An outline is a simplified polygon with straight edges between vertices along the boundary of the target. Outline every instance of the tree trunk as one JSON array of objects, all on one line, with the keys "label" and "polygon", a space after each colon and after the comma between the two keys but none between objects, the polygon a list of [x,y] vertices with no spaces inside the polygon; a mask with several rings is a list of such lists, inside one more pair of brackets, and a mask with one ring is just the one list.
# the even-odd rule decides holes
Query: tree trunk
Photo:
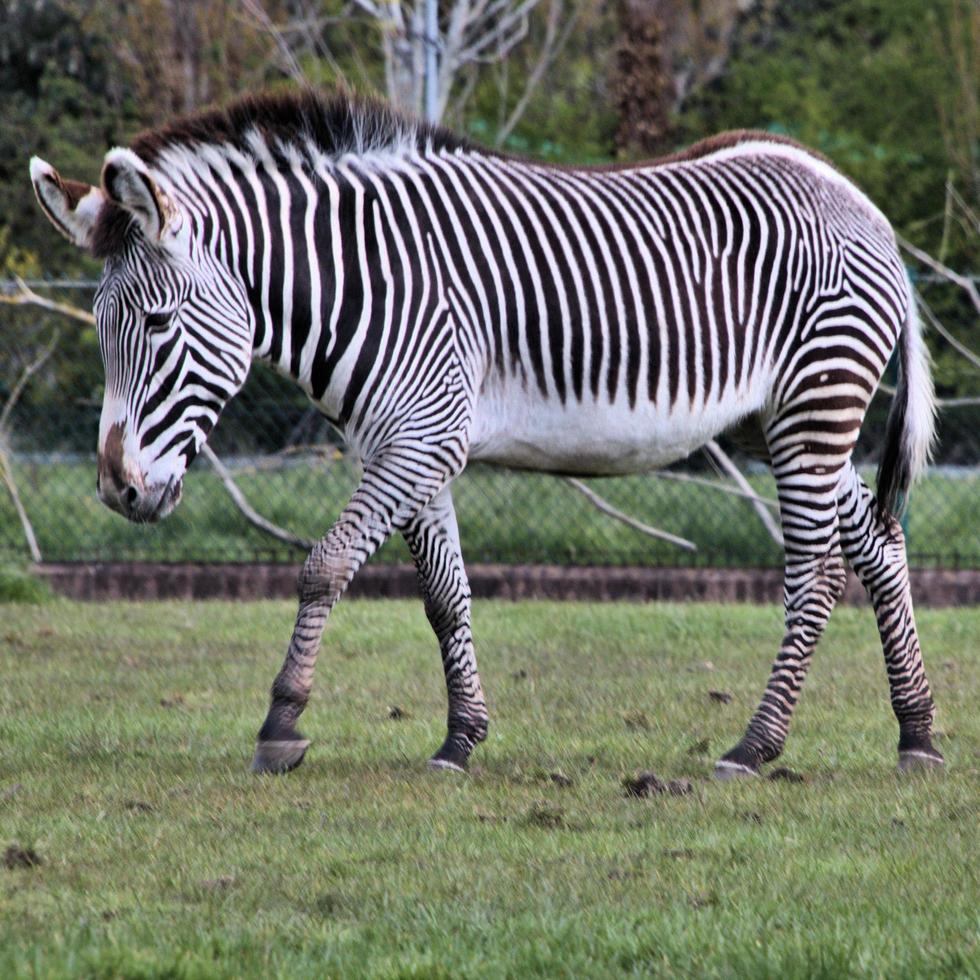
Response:
[{"label": "tree trunk", "polygon": [[619,38],[617,54],[617,68],[614,86],[619,121],[616,136],[616,146],[621,155],[632,158],[653,156],[664,151],[668,145],[671,124],[670,107],[673,96],[670,68],[666,63],[665,39],[667,4],[662,0],[619,0]]}]

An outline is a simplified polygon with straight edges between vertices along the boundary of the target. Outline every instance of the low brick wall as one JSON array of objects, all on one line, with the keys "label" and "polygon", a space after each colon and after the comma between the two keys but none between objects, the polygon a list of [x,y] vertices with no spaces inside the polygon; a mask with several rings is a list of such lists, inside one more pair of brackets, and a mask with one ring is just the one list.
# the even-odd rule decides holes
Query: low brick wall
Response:
[{"label": "low brick wall", "polygon": [[[655,567],[627,568],[474,564],[467,567],[472,593],[476,598],[577,600],[584,601],[642,601],[657,600],[767,603],[782,601],[782,575],[779,569],[676,568]],[[35,568],[57,593],[74,599],[98,601],[118,600],[207,599],[240,600],[295,597],[299,564],[45,563]],[[913,595],[917,605],[935,607],[980,604],[980,570],[916,570],[911,571]],[[356,575],[348,595],[372,598],[418,597],[419,589],[414,567],[406,565],[368,565]],[[843,602],[866,605],[866,595],[854,576],[850,574]]]}]

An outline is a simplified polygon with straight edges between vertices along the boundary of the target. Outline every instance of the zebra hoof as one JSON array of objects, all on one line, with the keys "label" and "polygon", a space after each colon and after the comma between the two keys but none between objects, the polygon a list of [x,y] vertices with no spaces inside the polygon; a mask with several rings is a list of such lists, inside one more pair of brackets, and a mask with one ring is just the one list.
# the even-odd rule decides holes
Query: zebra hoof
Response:
[{"label": "zebra hoof", "polygon": [[724,782],[743,779],[747,779],[760,776],[759,771],[747,765],[724,759],[722,759],[715,763],[714,774],[715,778]]},{"label": "zebra hoof", "polygon": [[294,740],[280,740],[258,741],[251,767],[252,773],[263,773],[282,774],[292,771],[300,765],[310,744],[310,739],[296,739]]},{"label": "zebra hoof", "polygon": [[427,760],[427,769],[431,771],[445,771],[466,774],[466,768],[448,759],[434,757]]},{"label": "zebra hoof", "polygon": [[946,763],[941,753],[934,749],[917,748],[903,751],[899,753],[898,773],[907,773],[942,770]]}]

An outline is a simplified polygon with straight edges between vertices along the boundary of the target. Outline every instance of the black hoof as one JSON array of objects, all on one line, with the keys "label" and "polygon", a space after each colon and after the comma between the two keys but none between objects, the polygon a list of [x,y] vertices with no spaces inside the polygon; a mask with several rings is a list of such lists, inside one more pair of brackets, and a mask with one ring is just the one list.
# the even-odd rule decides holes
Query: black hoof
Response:
[{"label": "black hoof", "polygon": [[282,774],[292,771],[300,765],[310,744],[308,739],[301,738],[289,740],[261,740],[257,742],[251,767],[251,771],[255,773],[263,773]]},{"label": "black hoof", "polygon": [[450,733],[440,748],[428,762],[428,769],[433,770],[446,770],[460,772],[466,771],[473,743],[467,736],[454,733]]}]

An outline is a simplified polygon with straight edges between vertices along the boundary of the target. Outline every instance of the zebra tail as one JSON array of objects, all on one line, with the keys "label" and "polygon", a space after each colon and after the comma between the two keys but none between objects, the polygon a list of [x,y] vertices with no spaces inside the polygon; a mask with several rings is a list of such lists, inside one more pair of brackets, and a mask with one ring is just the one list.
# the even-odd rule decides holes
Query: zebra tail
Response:
[{"label": "zebra tail", "polygon": [[877,500],[880,514],[900,517],[904,510],[909,487],[925,467],[932,453],[935,436],[936,404],[928,350],[924,344],[914,291],[910,281],[908,287],[908,310],[899,340],[899,379],[887,420],[884,449],[877,473]]}]

